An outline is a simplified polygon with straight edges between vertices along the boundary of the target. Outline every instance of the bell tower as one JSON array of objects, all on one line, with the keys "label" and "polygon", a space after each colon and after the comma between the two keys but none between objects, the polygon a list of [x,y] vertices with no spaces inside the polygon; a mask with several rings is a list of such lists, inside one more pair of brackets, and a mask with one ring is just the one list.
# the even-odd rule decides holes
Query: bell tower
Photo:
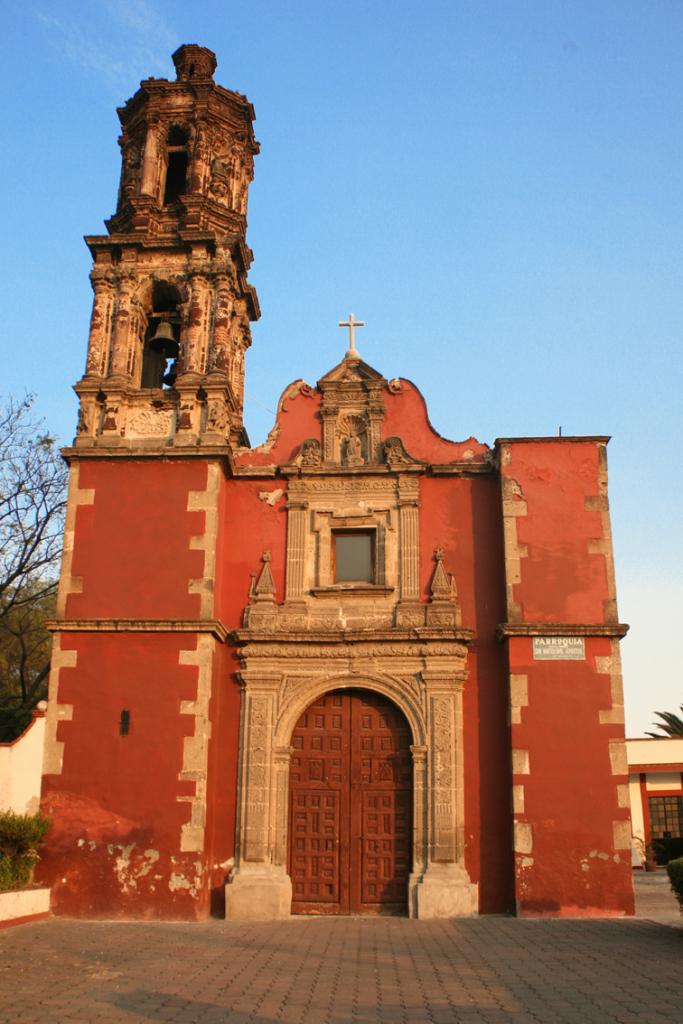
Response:
[{"label": "bell tower", "polygon": [[247,196],[258,146],[253,131],[254,109],[244,96],[215,84],[216,57],[210,49],[187,43],[173,54],[177,80],[147,79],[120,110],[122,166],[116,212],[106,223],[108,234],[85,237],[94,261],[91,277],[94,298],[85,375],[74,387],[81,401],[75,448],[120,449],[223,448],[243,442],[244,356],[251,342],[250,323],[260,315],[255,289],[246,282],[252,254],[246,243]]}]

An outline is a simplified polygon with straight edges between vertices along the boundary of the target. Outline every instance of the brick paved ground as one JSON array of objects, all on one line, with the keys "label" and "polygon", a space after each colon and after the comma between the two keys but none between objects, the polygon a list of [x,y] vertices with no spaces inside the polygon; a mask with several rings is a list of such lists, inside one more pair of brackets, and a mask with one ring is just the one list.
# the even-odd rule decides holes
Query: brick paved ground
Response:
[{"label": "brick paved ground", "polygon": [[117,1022],[135,1024],[166,1021],[209,1024],[333,1024],[458,1024],[497,1024],[537,1022],[674,1024],[683,1020],[683,929],[645,920],[543,921],[485,917],[461,921],[416,922],[398,918],[295,919],[290,922],[242,926],[220,921],[192,924],[84,922],[49,920],[0,932],[0,1022]]}]

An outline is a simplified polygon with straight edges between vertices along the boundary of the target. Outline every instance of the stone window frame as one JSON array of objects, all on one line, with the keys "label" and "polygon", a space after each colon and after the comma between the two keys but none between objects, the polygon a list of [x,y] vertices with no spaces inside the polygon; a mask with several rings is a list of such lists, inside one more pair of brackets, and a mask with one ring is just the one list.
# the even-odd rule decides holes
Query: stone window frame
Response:
[{"label": "stone window frame", "polygon": [[[365,528],[355,526],[350,528],[331,528],[331,562],[333,583],[337,585],[342,584],[346,585],[369,584],[373,585],[377,582],[378,568],[378,543],[377,530],[371,527]],[[369,565],[367,558],[367,548],[363,555],[363,567],[368,570],[366,574],[368,578],[356,577],[339,578],[341,557],[339,542],[341,538],[366,538],[369,542]]]},{"label": "stone window frame", "polygon": [[[325,592],[361,592],[369,589],[376,594],[392,594],[398,587],[398,546],[396,538],[396,518],[392,509],[375,509],[369,512],[356,514],[340,513],[330,510],[312,510],[309,543],[313,557],[309,564],[314,565],[313,578],[308,580],[310,593],[319,596]],[[351,531],[374,532],[374,582],[337,582],[334,578],[334,533]]]}]

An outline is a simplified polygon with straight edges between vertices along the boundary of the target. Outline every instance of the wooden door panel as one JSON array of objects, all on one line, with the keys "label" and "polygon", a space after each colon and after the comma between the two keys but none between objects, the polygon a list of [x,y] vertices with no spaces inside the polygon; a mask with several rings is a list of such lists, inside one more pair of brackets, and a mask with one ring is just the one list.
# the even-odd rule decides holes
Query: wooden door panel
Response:
[{"label": "wooden door panel", "polygon": [[360,692],[352,704],[351,715],[351,771],[352,789],[361,798],[352,804],[351,827],[351,851],[358,850],[358,855],[351,863],[350,900],[352,913],[368,913],[395,910],[405,907],[410,866],[410,824],[412,764],[410,754],[410,732],[404,717],[394,706],[377,694]]},{"label": "wooden door panel", "polygon": [[314,902],[339,903],[340,897],[339,847],[341,794],[337,792],[321,793],[301,790],[294,795],[292,812],[291,871],[294,901],[309,900]]},{"label": "wooden door panel", "polygon": [[293,888],[293,913],[348,913],[348,838],[348,818],[350,705],[343,695],[334,693],[319,699],[302,715],[293,733],[291,744],[293,748],[290,771],[290,872]]},{"label": "wooden door panel", "polygon": [[374,907],[379,910],[384,905],[398,906],[405,905],[407,885],[410,868],[410,792],[366,789],[363,794],[362,819],[362,863],[360,867],[361,888],[359,909]]},{"label": "wooden door panel", "polygon": [[302,715],[291,737],[293,750],[290,775],[290,870],[293,886],[293,913],[378,913],[405,910],[410,860],[412,762],[410,755],[411,736],[403,715],[383,697],[363,690],[325,694]]}]

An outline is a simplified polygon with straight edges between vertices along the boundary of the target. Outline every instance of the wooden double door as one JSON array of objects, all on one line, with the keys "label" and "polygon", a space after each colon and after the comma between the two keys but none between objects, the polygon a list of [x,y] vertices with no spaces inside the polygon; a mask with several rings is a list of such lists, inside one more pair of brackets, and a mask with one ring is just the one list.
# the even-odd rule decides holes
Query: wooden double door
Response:
[{"label": "wooden double door", "polygon": [[289,867],[293,888],[293,914],[364,914],[406,912],[411,843],[412,779],[411,734],[406,720],[397,707],[383,697],[369,691],[353,690],[327,693],[306,710],[293,731],[290,776]]}]

